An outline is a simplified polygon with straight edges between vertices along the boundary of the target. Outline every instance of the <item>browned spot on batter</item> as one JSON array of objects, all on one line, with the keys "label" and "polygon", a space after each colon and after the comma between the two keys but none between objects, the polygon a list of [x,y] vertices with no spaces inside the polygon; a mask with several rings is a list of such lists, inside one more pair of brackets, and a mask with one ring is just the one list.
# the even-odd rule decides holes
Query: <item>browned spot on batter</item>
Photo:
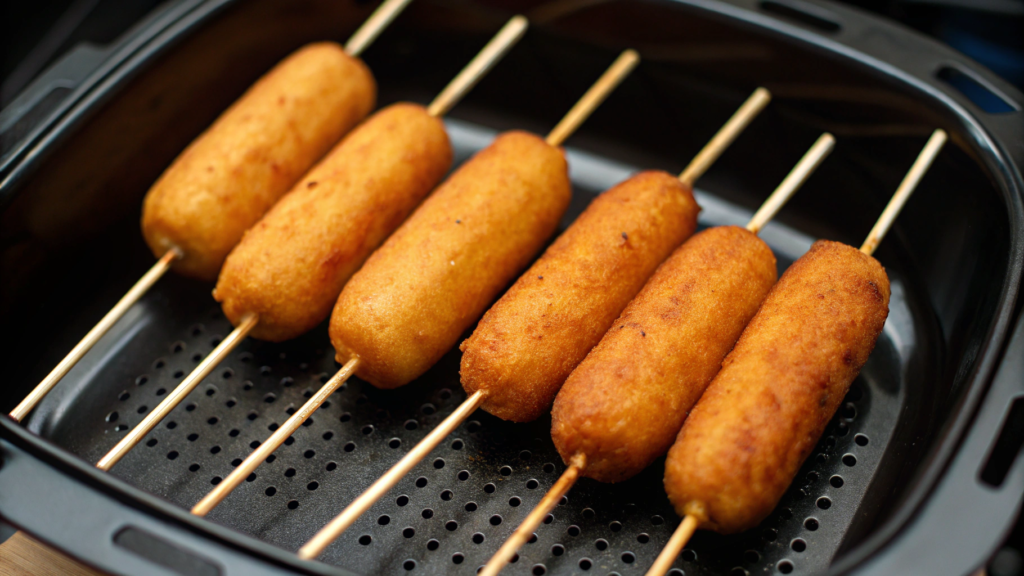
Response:
[{"label": "browned spot on batter", "polygon": [[315,188],[318,184],[318,182],[314,181],[312,181],[307,184],[307,188],[310,189],[311,189]]},{"label": "browned spot on batter", "polygon": [[848,366],[852,366],[854,361],[853,356],[852,350],[848,349],[844,352],[843,359],[844,364]]}]

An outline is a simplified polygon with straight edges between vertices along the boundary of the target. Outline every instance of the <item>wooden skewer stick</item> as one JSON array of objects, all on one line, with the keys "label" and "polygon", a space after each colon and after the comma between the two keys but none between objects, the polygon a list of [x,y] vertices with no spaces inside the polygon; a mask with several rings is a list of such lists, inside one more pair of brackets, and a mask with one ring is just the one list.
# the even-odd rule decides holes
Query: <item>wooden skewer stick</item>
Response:
[{"label": "wooden skewer stick", "polygon": [[536,506],[480,571],[480,576],[495,576],[510,562],[517,552],[529,539],[534,531],[568,491],[574,486],[586,464],[585,454],[579,453],[571,457],[569,466]]},{"label": "wooden skewer stick", "polygon": [[[896,191],[860,250],[870,256],[889,228],[903,206],[941,149],[947,138],[946,133],[940,129],[935,131]],[[698,514],[688,513],[645,576],[663,576],[671,567],[676,558],[699,526],[701,519],[697,516],[706,516],[702,506],[695,507]],[[804,164],[813,151],[828,134],[824,134],[799,164]],[[786,180],[790,179],[799,169],[798,165]],[[756,214],[751,223],[759,219]],[[771,202],[770,198],[766,205]]]},{"label": "wooden skewer stick", "polygon": [[467,93],[475,86],[478,82],[524,35],[528,26],[528,20],[522,16],[513,16],[498,33],[474,58],[435,98],[430,104],[427,109],[428,114],[437,117],[443,116]]},{"label": "wooden skewer stick", "polygon": [[[394,466],[348,506],[299,550],[298,555],[305,559],[313,559],[319,554],[377,501],[387,493],[391,488],[483,403],[485,396],[483,391],[477,391],[469,397],[451,414]],[[575,130],[637,64],[638,57],[634,51],[627,49],[567,114],[546,139],[550,145],[557,146]]]},{"label": "wooden skewer stick", "polygon": [[95,465],[102,470],[108,470],[113,466],[126,454],[199,384],[248,334],[257,324],[258,316],[253,313],[244,317],[242,321],[170,394],[141,422],[133,429]]},{"label": "wooden skewer stick", "polygon": [[344,47],[346,52],[352,56],[357,56],[369,46],[390,23],[404,10],[411,0],[385,0],[356,31],[350,38]]},{"label": "wooden skewer stick", "polygon": [[403,477],[474,411],[483,402],[484,394],[478,390],[466,400],[447,418],[420,442],[404,457],[329,523],[298,551],[299,558],[307,559],[315,558],[357,519],[382,497]]},{"label": "wooden skewer stick", "polygon": [[190,510],[194,515],[205,516],[242,482],[262,463],[318,409],[328,397],[350,378],[357,368],[360,362],[358,358],[352,358],[342,366],[337,373],[269,438],[252,452],[240,465]]},{"label": "wooden skewer stick", "polygon": [[681,182],[691,187],[694,183],[720,156],[749,124],[767,105],[771,99],[771,93],[766,89],[759,86],[748,98],[744,103],[701,150],[679,176]]},{"label": "wooden skewer stick", "polygon": [[653,565],[646,574],[646,576],[661,576],[668,572],[676,558],[696,531],[699,526],[700,521],[694,514],[687,514],[674,532],[669,541],[659,554]]},{"label": "wooden skewer stick", "polygon": [[[354,373],[360,362],[354,357],[346,363],[333,378],[326,383],[298,412],[290,417],[287,422],[256,450],[230,475],[191,509],[194,514],[204,516],[217,505],[272,453],[304,422],[309,418],[332,393]],[[508,51],[522,36],[528,24],[525,18],[517,16],[511,19],[435,100],[431,107],[438,106],[433,115],[444,114],[462,98]]]},{"label": "wooden skewer stick", "polygon": [[936,128],[917,158],[867,237],[859,250],[866,254],[871,256],[890,228],[904,205],[939,153],[948,138],[946,132]]},{"label": "wooden skewer stick", "polygon": [[115,305],[85,336],[59,364],[44,378],[26,398],[22,400],[9,415],[20,423],[71,369],[148,290],[169,270],[173,261],[182,256],[181,251],[176,248],[171,248],[136,283]]},{"label": "wooden skewer stick", "polygon": [[639,62],[640,58],[636,50],[628,49],[623,51],[608,69],[551,131],[546,138],[546,142],[552,146],[559,146],[586,120],[607,97],[629,74]]},{"label": "wooden skewer stick", "polygon": [[749,222],[746,227],[750,232],[757,234],[777,213],[781,208],[802,185],[834,148],[835,140],[831,134],[823,133],[790,172],[783,181],[762,205]]}]

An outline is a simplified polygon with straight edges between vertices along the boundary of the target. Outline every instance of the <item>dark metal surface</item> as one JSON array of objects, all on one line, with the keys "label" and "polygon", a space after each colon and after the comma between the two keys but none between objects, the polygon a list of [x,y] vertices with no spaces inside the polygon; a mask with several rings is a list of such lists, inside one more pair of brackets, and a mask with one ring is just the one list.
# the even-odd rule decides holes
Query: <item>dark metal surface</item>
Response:
[{"label": "dark metal surface", "polygon": [[[742,223],[822,129],[839,136],[836,152],[763,235],[786,267],[818,236],[856,243],[867,231],[932,127],[945,127],[954,137],[877,254],[893,280],[893,299],[885,333],[846,402],[775,513],[758,529],[730,538],[700,533],[676,565],[688,574],[810,573],[823,571],[837,556],[844,571],[879,553],[900,553],[891,543],[926,500],[939,476],[974,478],[967,463],[958,476],[945,467],[997,367],[1011,321],[1021,265],[1020,151],[1004,144],[1023,130],[1017,113],[993,121],[929,82],[849,51],[831,35],[761,13],[755,3],[611,3],[540,26],[456,109],[449,127],[461,159],[487,143],[494,129],[518,127],[544,132],[622,45],[638,46],[647,62],[569,143],[576,194],[565,225],[599,192],[640,168],[679,169],[755,84],[766,84],[776,95],[772,105],[701,182],[702,224]],[[0,511],[14,523],[106,569],[135,574],[124,551],[112,539],[128,523],[167,538],[232,574],[246,574],[254,557],[282,570],[327,570],[289,555],[463,399],[454,351],[418,382],[398,391],[379,391],[354,380],[214,512],[204,522],[184,512],[313,390],[336,368],[324,327],[282,346],[248,341],[178,409],[111,473],[162,501],[104,475],[84,470],[4,423]],[[351,28],[357,14],[330,3],[308,2],[289,7],[259,1],[222,7],[208,2],[121,65],[52,131],[24,150],[24,161],[3,174],[5,265],[20,273],[4,287],[0,318],[23,328],[23,337],[3,350],[12,385],[0,395],[22,395],[151,261],[137,232],[138,201],[159,170],[259,73],[290,50],[328,28]],[[509,424],[479,413],[325,553],[323,561],[364,573],[471,573],[488,558],[564,468],[550,442],[548,419],[528,425]],[[93,463],[177,382],[230,329],[204,285],[169,276],[59,386],[29,420],[28,430]],[[660,462],[638,477],[614,487],[582,480],[508,573],[644,573],[678,521],[663,494]],[[505,12],[418,2],[366,55],[381,85],[381,102],[428,99],[503,21]],[[844,42],[870,52],[897,40],[891,28],[828,5]],[[105,519],[94,532],[51,526],[73,493],[96,505],[85,512]],[[922,70],[938,60],[925,41],[914,38],[917,59],[904,67]],[[55,188],[77,200],[61,211],[51,211]],[[1013,507],[986,512],[985,521],[1004,526]],[[46,177],[85,174],[67,191]],[[111,135],[127,110],[135,115],[130,129]],[[978,534],[978,549],[998,544],[997,535]],[[989,395],[995,413],[1013,390]],[[1014,472],[1004,502],[1013,502]]]}]

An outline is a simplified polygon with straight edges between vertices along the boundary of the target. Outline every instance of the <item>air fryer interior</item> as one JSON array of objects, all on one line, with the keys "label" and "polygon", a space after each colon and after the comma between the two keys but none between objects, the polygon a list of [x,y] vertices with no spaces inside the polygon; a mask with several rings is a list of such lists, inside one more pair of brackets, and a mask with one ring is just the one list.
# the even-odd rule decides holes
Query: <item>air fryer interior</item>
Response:
[{"label": "air fryer interior", "polygon": [[[607,2],[544,22],[555,10],[534,7],[539,23],[449,116],[450,132],[461,162],[499,131],[518,127],[540,133],[547,131],[625,46],[638,48],[646,61],[567,144],[576,191],[564,227],[600,192],[641,168],[678,172],[756,85],[771,89],[774,102],[698,184],[702,226],[744,222],[823,130],[839,139],[835,152],[764,232],[783,270],[818,237],[859,244],[932,129],[945,127],[953,137],[876,255],[891,276],[893,295],[884,335],[824,437],[773,514],[758,529],[731,537],[699,532],[675,565],[687,574],[808,573],[822,569],[899,508],[960,396],[991,323],[1005,275],[1009,229],[1004,200],[960,142],[953,120],[878,74],[790,42],[668,2]],[[8,408],[27,393],[153,261],[137,229],[144,191],[174,156],[261,73],[306,41],[345,39],[371,8],[326,0],[283,3],[257,0],[229,5],[147,63],[40,165],[2,215],[3,285],[0,319],[18,330],[0,352],[8,383],[1,393]],[[359,572],[470,573],[487,560],[564,469],[549,439],[549,417],[528,425],[506,423],[479,411],[325,552],[320,560]],[[215,522],[294,551],[464,399],[458,378],[459,353],[454,351],[417,382],[397,391],[379,391],[355,378],[208,517]],[[324,326],[303,337],[281,345],[248,340],[111,473],[188,509],[337,369]],[[26,423],[31,431],[92,463],[104,454],[231,330],[204,284],[172,275],[161,281],[61,383]],[[660,460],[639,476],[616,486],[582,480],[524,548],[509,573],[644,573],[678,522],[664,495]],[[380,85],[380,103],[430,100],[512,13],[497,4],[419,0],[364,54]]]}]

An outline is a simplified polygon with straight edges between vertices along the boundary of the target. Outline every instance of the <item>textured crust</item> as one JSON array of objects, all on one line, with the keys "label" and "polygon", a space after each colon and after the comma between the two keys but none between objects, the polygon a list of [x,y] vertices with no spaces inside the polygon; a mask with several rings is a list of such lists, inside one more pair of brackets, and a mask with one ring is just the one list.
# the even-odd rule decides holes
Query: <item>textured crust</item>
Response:
[{"label": "textured crust", "polygon": [[651,171],[638,174],[598,196],[573,224],[483,317],[472,336],[462,344],[461,381],[468,394],[483,389],[487,395],[482,408],[503,419],[519,422],[534,420],[546,412],[565,379],[602,336],[659,265],[677,247],[696,230],[698,208],[690,188],[668,173]]},{"label": "textured crust", "polygon": [[344,288],[332,313],[330,335],[340,361],[356,355],[362,359],[357,375],[380,388],[394,388],[412,381],[436,362],[479,317],[489,303],[539,251],[555,229],[571,198],[571,188],[564,154],[536,136],[521,132],[505,133],[461,167],[429,197],[417,211],[375,252]]},{"label": "textured crust", "polygon": [[887,318],[890,290],[887,275],[877,260],[841,243],[819,241],[789,268],[767,298],[682,429],[666,461],[665,488],[679,514],[702,504],[707,511],[703,526],[726,534],[753,528],[770,513],[817,442],[873,348]]},{"label": "textured crust", "polygon": [[373,109],[377,89],[371,73],[361,61],[349,56],[336,43],[316,43],[298,50],[269,71],[180,154],[149,191],[143,205],[142,231],[154,255],[161,256],[174,245],[186,254],[174,267],[179,273],[205,280],[215,280],[225,257],[245,233],[333,144]]},{"label": "textured crust", "polygon": [[691,238],[661,266],[604,337],[567,380],[556,399],[552,413],[552,436],[557,449],[567,463],[577,452],[586,455],[584,475],[604,482],[619,482],[634,476],[669,449],[682,423],[720,367],[722,362],[777,278],[775,257],[765,243],[744,229],[730,226],[707,229]]},{"label": "textured crust", "polygon": [[366,259],[428,194],[450,168],[453,153],[442,121],[429,115],[420,105],[396,104],[375,114],[346,137],[252,228],[226,259],[213,296],[222,303],[225,314],[236,326],[247,312],[258,312],[260,320],[250,336],[271,341],[281,341],[296,337],[325,320],[344,285]]}]

